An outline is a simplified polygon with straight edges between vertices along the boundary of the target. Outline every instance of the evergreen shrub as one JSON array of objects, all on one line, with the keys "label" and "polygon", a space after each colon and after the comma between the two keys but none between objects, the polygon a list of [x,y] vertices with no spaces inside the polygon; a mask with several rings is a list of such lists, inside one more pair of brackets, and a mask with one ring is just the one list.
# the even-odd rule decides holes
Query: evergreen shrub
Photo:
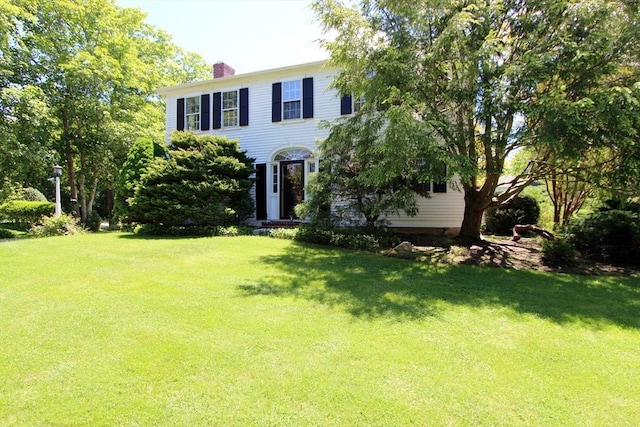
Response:
[{"label": "evergreen shrub", "polygon": [[93,209],[90,215],[87,219],[87,220],[86,224],[90,231],[94,232],[98,232],[100,229],[101,224],[103,220],[101,216],[94,210]]},{"label": "evergreen shrub", "polygon": [[48,201],[44,194],[37,189],[30,187],[26,187],[28,188],[23,188],[21,192],[21,200],[29,201],[33,201],[46,202]]},{"label": "evergreen shrub", "polygon": [[513,199],[510,203],[505,206],[487,210],[485,214],[485,222],[484,231],[489,234],[504,235],[510,235],[514,226],[518,224],[537,224],[540,216],[540,209],[536,200],[530,196],[521,196]]},{"label": "evergreen shrub", "polygon": [[578,252],[574,246],[566,240],[562,238],[557,238],[553,240],[544,240],[542,243],[542,257],[545,262],[554,265],[570,265],[574,263],[578,256]]},{"label": "evergreen shrub", "polygon": [[165,228],[169,226],[176,227],[172,231],[182,230],[186,233],[194,232],[189,226],[209,227],[236,225],[253,213],[254,207],[250,192],[253,182],[252,177],[254,159],[247,157],[245,152],[240,150],[238,141],[219,136],[209,135],[198,136],[190,132],[173,132],[167,157],[154,159],[149,165],[135,189],[134,196],[128,199],[129,206],[127,212],[132,221],[142,224],[155,224]]},{"label": "evergreen shrub", "polygon": [[572,221],[564,229],[568,239],[585,258],[600,261],[628,265],[640,265],[640,214],[631,210],[612,209],[597,211]]}]

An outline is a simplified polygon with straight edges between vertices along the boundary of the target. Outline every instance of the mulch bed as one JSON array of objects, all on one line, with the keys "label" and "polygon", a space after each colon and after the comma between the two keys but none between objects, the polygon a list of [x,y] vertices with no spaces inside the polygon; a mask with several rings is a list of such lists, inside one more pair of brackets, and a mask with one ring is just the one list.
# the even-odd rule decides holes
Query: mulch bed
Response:
[{"label": "mulch bed", "polygon": [[466,246],[459,245],[443,238],[435,237],[430,239],[421,235],[416,241],[416,245],[411,245],[411,251],[396,248],[383,252],[384,255],[414,260],[422,262],[435,262],[440,263],[473,265],[515,269],[591,275],[616,275],[634,277],[640,277],[640,270],[627,267],[599,263],[583,259],[579,259],[570,265],[553,265],[546,263],[542,256],[540,241],[534,238],[524,238],[517,242],[504,237],[492,236],[486,236],[482,242]]}]

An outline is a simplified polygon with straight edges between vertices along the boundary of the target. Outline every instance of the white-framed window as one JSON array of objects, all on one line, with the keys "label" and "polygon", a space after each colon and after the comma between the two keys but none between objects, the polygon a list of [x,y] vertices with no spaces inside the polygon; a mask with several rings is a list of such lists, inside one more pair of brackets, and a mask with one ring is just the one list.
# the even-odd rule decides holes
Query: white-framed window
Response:
[{"label": "white-framed window", "polygon": [[353,112],[355,113],[359,112],[362,108],[365,102],[365,97],[363,96],[359,96],[361,97],[354,97],[353,100]]},{"label": "white-framed window", "polygon": [[302,106],[302,87],[300,79],[295,81],[282,82],[282,120],[298,119],[301,118]]},{"label": "white-framed window", "polygon": [[279,165],[276,164],[272,165],[272,182],[273,180],[272,190],[273,194],[278,193],[278,166]]},{"label": "white-framed window", "polygon": [[198,96],[186,98],[186,106],[185,110],[186,122],[186,130],[193,131],[200,130],[200,97]]},{"label": "white-framed window", "polygon": [[222,92],[222,127],[233,127],[238,126],[238,119],[239,115],[238,110],[239,104],[238,99],[238,91],[235,90],[233,91]]}]

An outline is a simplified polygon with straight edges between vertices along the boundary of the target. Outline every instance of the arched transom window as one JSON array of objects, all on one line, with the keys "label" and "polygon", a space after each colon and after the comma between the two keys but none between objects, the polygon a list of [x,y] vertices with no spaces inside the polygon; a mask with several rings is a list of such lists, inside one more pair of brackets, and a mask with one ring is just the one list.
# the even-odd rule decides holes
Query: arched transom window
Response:
[{"label": "arched transom window", "polygon": [[282,161],[301,160],[308,159],[312,157],[310,151],[305,149],[291,149],[289,150],[283,151],[277,154],[274,159],[276,161]]}]

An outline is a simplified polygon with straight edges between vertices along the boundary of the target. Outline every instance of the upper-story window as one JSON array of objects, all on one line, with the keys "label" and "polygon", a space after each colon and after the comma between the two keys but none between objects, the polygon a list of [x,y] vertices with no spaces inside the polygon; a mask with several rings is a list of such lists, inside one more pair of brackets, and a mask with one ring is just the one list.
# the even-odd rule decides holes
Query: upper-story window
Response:
[{"label": "upper-story window", "polygon": [[345,115],[359,112],[363,107],[366,101],[365,96],[356,97],[349,95],[344,95],[341,99],[341,115]]},{"label": "upper-story window", "polygon": [[361,96],[357,98],[354,98],[353,103],[353,112],[355,113],[359,112],[362,108],[365,102],[365,97],[363,96]]},{"label": "upper-story window", "polygon": [[222,93],[222,127],[233,127],[238,126],[238,111],[239,107],[238,98],[238,91],[228,91]]},{"label": "upper-story window", "polygon": [[249,126],[249,88],[241,88],[238,90],[232,90],[221,92],[213,92],[213,128],[214,130],[226,127]]},{"label": "upper-story window", "polygon": [[356,113],[361,110],[365,102],[364,96],[361,96],[353,100],[353,112]]},{"label": "upper-story window", "polygon": [[185,111],[186,123],[186,130],[193,131],[200,130],[200,97],[198,96],[186,98],[186,107]]},{"label": "upper-story window", "polygon": [[282,116],[283,120],[298,119],[301,117],[301,103],[302,97],[301,82],[298,80],[294,81],[282,82],[282,108],[283,114]]},{"label": "upper-story window", "polygon": [[176,130],[203,131],[207,131],[210,127],[210,94],[204,94],[197,96],[177,99],[176,112]]},{"label": "upper-story window", "polygon": [[296,80],[273,83],[272,88],[272,122],[279,122],[284,120],[303,119],[314,118],[314,84],[313,77],[307,77],[300,80]]}]

